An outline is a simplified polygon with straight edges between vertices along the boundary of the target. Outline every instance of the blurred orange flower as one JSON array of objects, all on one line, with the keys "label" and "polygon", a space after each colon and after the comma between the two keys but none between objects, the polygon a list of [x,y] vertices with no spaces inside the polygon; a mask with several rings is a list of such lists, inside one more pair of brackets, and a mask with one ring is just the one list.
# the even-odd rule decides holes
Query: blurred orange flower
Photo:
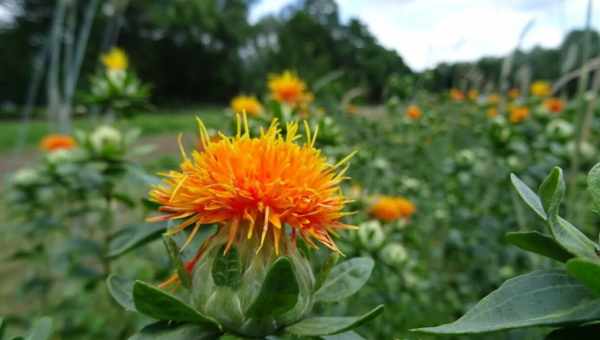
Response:
[{"label": "blurred orange flower", "polygon": [[520,123],[526,119],[529,115],[529,108],[524,106],[517,106],[510,109],[510,114],[509,119],[511,123],[516,124]]},{"label": "blurred orange flower", "polygon": [[497,108],[493,107],[491,108],[490,108],[486,111],[486,115],[490,118],[493,118],[497,116],[498,115],[498,111]]},{"label": "blurred orange flower", "polygon": [[240,114],[245,112],[250,116],[256,117],[262,114],[263,108],[261,104],[256,97],[252,96],[239,95],[232,99],[230,106],[234,112]]},{"label": "blurred orange flower", "polygon": [[63,149],[70,149],[74,148],[77,144],[74,138],[68,135],[58,134],[51,134],[46,136],[41,140],[40,144],[40,148],[44,150],[49,152],[58,150]]},{"label": "blurred orange flower", "polygon": [[561,99],[557,98],[549,98],[545,100],[543,104],[546,109],[551,112],[556,113],[561,113],[564,108],[565,104]]},{"label": "blurred orange flower", "polygon": [[454,88],[453,87],[450,91],[450,96],[453,101],[462,101],[465,99],[465,95],[464,94],[461,90]]},{"label": "blurred orange flower", "polygon": [[512,88],[508,90],[508,97],[512,99],[517,99],[520,95],[520,90],[516,88]]},{"label": "blurred orange flower", "polygon": [[295,74],[290,71],[286,71],[281,74],[276,74],[269,77],[268,85],[272,96],[275,100],[292,105],[296,105],[306,103],[312,101],[313,97],[311,93],[305,93],[306,89],[305,83]]},{"label": "blurred orange flower", "polygon": [[416,206],[411,201],[403,197],[385,196],[380,196],[370,209],[370,213],[375,217],[380,220],[388,222],[394,221],[403,218],[409,218],[416,212]]},{"label": "blurred orange flower", "polygon": [[414,120],[418,120],[422,115],[422,112],[420,108],[416,105],[409,105],[407,108],[406,113],[410,118]]}]

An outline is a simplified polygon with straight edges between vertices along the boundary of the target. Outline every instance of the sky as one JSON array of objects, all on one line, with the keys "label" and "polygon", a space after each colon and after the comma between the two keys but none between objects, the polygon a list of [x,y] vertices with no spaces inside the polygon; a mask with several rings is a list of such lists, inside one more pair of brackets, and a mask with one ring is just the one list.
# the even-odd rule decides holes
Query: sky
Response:
[{"label": "sky", "polygon": [[[584,27],[588,0],[336,0],[342,21],[346,21],[353,17],[361,20],[385,47],[396,50],[410,67],[418,71],[432,67],[441,62],[472,61],[484,56],[504,56],[514,49],[518,42],[519,36],[526,25],[533,20],[533,24],[523,40],[522,47],[528,49],[538,45],[545,47],[556,47],[570,29]],[[251,9],[250,20],[255,21],[268,14],[276,14],[284,7],[295,0],[261,0]],[[595,0],[593,4],[592,17],[592,24],[596,29],[600,29],[600,0]]]}]

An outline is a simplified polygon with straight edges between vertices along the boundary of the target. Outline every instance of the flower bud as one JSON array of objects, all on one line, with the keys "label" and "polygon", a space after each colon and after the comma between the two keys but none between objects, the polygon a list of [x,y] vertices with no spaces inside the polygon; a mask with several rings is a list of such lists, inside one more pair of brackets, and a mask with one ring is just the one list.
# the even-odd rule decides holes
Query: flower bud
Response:
[{"label": "flower bud", "polygon": [[383,262],[391,266],[398,266],[404,263],[408,257],[406,249],[399,243],[390,243],[383,248],[379,253],[381,258]]},{"label": "flower bud", "polygon": [[[203,314],[213,318],[217,321],[226,329],[248,337],[263,337],[275,333],[280,329],[296,322],[306,316],[312,310],[315,279],[310,262],[289,242],[284,242],[282,254],[290,260],[299,290],[298,299],[294,307],[281,315],[257,318],[252,315],[251,306],[257,298],[272,264],[282,256],[276,254],[275,249],[271,244],[267,244],[257,253],[259,245],[257,239],[244,240],[231,248],[224,254],[227,242],[227,234],[223,231],[218,234],[205,251],[204,256],[195,264],[192,275],[192,304]],[[293,285],[294,278],[280,277],[276,279]],[[228,275],[221,274],[225,271]]]},{"label": "flower bud", "polygon": [[372,250],[377,249],[383,244],[385,238],[383,230],[378,220],[371,220],[360,225],[358,231],[359,239],[365,248]]}]

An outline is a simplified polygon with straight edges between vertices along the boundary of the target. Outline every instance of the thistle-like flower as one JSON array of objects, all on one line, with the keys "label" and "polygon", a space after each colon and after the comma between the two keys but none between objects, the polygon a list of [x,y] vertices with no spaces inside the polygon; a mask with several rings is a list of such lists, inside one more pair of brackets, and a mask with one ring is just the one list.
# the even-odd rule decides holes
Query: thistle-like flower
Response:
[{"label": "thistle-like flower", "polygon": [[[260,251],[265,242],[271,242],[278,254],[281,239],[290,237],[293,242],[298,235],[309,245],[316,247],[315,240],[334,251],[340,252],[332,238],[336,231],[351,228],[340,220],[347,213],[342,210],[346,201],[338,185],[343,181],[349,156],[334,165],[328,163],[326,159],[314,146],[317,135],[305,124],[306,142],[302,145],[295,143],[298,138],[298,123],[288,123],[284,137],[276,120],[258,137],[250,136],[246,118],[242,120],[238,115],[238,131],[234,137],[223,136],[217,141],[211,141],[202,121],[198,122],[203,152],[194,151],[189,158],[182,149],[183,161],[179,170],[162,174],[165,178],[164,182],[154,188],[150,194],[151,199],[161,206],[160,211],[166,214],[150,219],[154,221],[181,220],[181,224],[170,233],[176,233],[191,227],[190,241],[201,226],[218,223],[228,233],[227,250],[235,243],[255,238],[260,240],[256,252]],[[289,226],[289,236],[286,230],[285,225]]]},{"label": "thistle-like flower", "polygon": [[237,114],[241,114],[245,113],[253,117],[261,115],[263,111],[263,107],[256,97],[252,96],[239,95],[232,99],[230,106],[233,111]]}]

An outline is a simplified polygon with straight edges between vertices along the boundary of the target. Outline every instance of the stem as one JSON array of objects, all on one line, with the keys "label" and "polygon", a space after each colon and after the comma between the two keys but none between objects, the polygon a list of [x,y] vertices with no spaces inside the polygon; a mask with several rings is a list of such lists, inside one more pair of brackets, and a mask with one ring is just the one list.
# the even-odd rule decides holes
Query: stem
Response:
[{"label": "stem", "polygon": [[592,4],[592,0],[588,0],[588,4],[586,18],[586,24],[585,37],[582,49],[582,61],[581,74],[579,79],[577,96],[580,109],[580,113],[576,117],[575,127],[577,127],[576,134],[575,149],[572,156],[567,189],[567,198],[568,206],[572,208],[567,210],[567,218],[571,220],[574,216],[577,194],[576,195],[577,178],[580,162],[581,145],[584,137],[583,128],[586,113],[585,92],[587,87],[589,71],[586,62],[589,56],[591,40],[591,34]]},{"label": "stem", "polygon": [[108,190],[105,196],[105,202],[106,204],[102,219],[102,230],[104,230],[103,239],[102,237],[104,251],[101,257],[101,261],[103,269],[103,273],[106,278],[111,272],[111,261],[107,255],[109,251],[109,243],[112,229],[114,221],[114,216],[112,208],[112,190]]}]

